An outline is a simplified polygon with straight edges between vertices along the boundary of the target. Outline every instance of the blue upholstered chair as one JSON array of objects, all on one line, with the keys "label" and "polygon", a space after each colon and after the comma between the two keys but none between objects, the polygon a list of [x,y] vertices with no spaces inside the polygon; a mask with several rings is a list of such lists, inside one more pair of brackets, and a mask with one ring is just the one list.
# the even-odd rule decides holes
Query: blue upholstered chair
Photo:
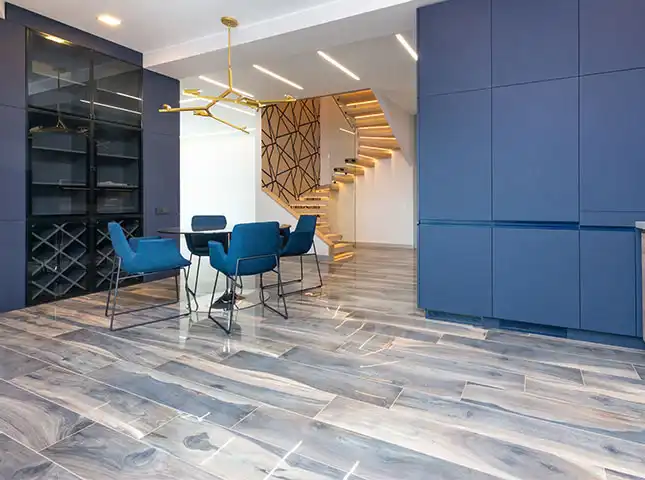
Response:
[{"label": "blue upholstered chair", "polygon": [[[186,244],[190,254],[189,260],[192,264],[193,255],[197,257],[197,268],[193,292],[195,295],[195,302],[197,303],[196,297],[201,261],[201,257],[209,257],[209,252],[208,241],[214,241],[221,242],[226,252],[228,249],[228,240],[229,236],[227,232],[219,232],[215,233],[197,233],[185,235]],[[225,216],[219,215],[202,215],[198,216],[193,216],[191,222],[191,226],[194,231],[203,230],[210,230],[225,229],[227,225],[227,220]],[[190,275],[190,266],[186,275]]]},{"label": "blue upholstered chair", "polygon": [[[179,284],[178,279],[179,271],[189,266],[190,262],[181,255],[174,240],[157,237],[133,238],[128,241],[120,225],[115,222],[109,222],[108,229],[115,255],[115,259],[110,277],[110,284],[106,306],[105,315],[110,317],[110,330],[120,330],[178,317],[182,315],[158,319],[115,329],[114,324],[115,316],[178,303],[180,299],[179,294]],[[116,312],[119,282],[130,278],[169,271],[175,271],[175,283],[176,297],[174,301],[127,311]],[[110,315],[110,303],[112,299],[112,306]],[[191,308],[189,303],[189,314]]]},{"label": "blue upholstered chair", "polygon": [[[315,259],[320,283],[315,286],[288,292],[286,295],[304,292],[323,287],[323,282],[319,262],[314,240],[315,236],[317,217],[316,215],[301,215],[293,232],[288,231],[282,232],[285,239],[284,246],[281,250],[280,257],[299,257],[300,261],[300,278],[282,283],[285,285],[293,283],[303,282],[304,277],[303,256],[314,255]],[[276,285],[269,285],[264,288],[272,287]],[[313,249],[312,253],[308,252]]]},{"label": "blue upholstered chair", "polygon": [[[285,318],[289,317],[286,305],[283,297],[284,313],[267,305],[264,297],[263,274],[269,272],[276,271],[278,278],[278,287],[284,292],[281,276],[279,259],[281,244],[278,222],[262,222],[236,225],[232,231],[228,253],[225,252],[222,244],[215,241],[209,241],[210,259],[211,266],[217,270],[217,274],[210,303],[209,318],[227,333],[231,333],[232,319],[234,310],[237,285],[237,279],[242,276],[260,275],[260,301],[263,306]],[[228,323],[226,327],[218,322],[211,314],[218,280],[220,272],[232,281],[231,299],[228,305]]]}]

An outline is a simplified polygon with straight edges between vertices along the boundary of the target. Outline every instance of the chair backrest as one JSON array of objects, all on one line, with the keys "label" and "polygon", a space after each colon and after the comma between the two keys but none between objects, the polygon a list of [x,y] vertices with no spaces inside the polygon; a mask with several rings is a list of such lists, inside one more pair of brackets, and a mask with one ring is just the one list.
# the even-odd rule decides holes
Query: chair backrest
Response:
[{"label": "chair backrest", "polygon": [[221,215],[198,215],[192,217],[191,226],[193,230],[205,230],[222,229],[226,228],[227,220],[225,216]]},{"label": "chair backrest", "polygon": [[294,231],[290,233],[289,238],[282,252],[282,256],[293,256],[306,254],[311,248],[314,240],[317,218],[315,215],[302,215],[299,219],[296,227]]},{"label": "chair backrest", "polygon": [[238,260],[244,258],[265,256],[262,258],[239,261],[238,275],[252,275],[267,272],[276,267],[281,243],[278,222],[259,222],[257,223],[238,224],[233,228],[228,254],[228,260],[231,271],[234,271]]},{"label": "chair backrest", "polygon": [[122,260],[127,263],[134,257],[135,253],[132,249],[125,235],[121,226],[116,222],[109,222],[108,226],[108,230],[113,248],[117,256],[121,257]]}]

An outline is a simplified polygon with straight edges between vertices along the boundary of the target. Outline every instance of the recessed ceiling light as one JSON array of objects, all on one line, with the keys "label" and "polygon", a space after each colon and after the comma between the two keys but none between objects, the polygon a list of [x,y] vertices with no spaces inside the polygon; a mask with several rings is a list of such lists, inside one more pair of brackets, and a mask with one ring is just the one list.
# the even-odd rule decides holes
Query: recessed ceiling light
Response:
[{"label": "recessed ceiling light", "polygon": [[226,108],[232,110],[245,114],[252,116],[255,116],[255,112],[249,111],[234,107],[224,103],[217,103],[216,105],[220,107]]},{"label": "recessed ceiling light", "polygon": [[258,70],[268,75],[289,85],[300,90],[303,90],[303,87],[277,74],[261,66],[254,64],[253,67]]},{"label": "recessed ceiling light", "polygon": [[53,35],[48,34],[44,34],[44,38],[53,42],[67,45],[72,43],[69,41]]},{"label": "recessed ceiling light", "polygon": [[102,14],[97,17],[99,21],[107,25],[114,27],[118,26],[122,23],[121,19],[120,19],[108,14]]},{"label": "recessed ceiling light", "polygon": [[351,71],[341,64],[325,53],[319,50],[318,52],[317,50],[318,55],[345,73],[352,78],[356,80],[360,80],[360,77],[359,77]]},{"label": "recessed ceiling light", "polygon": [[351,135],[355,135],[355,133],[349,130],[343,128],[339,128],[340,131],[347,133]]},{"label": "recessed ceiling light", "polygon": [[410,55],[416,62],[418,59],[418,55],[417,53],[401,34],[396,34],[397,39]]},{"label": "recessed ceiling light", "polygon": [[376,103],[378,103],[378,100],[371,100],[367,101],[355,102],[346,104],[347,107],[358,106],[366,105]]},{"label": "recessed ceiling light", "polygon": [[[221,87],[227,89],[229,88],[229,86],[223,83],[203,75],[200,75],[198,78],[204,81]],[[233,90],[237,93],[239,93],[245,96],[253,98],[255,96],[254,95],[237,88],[233,87]]]}]

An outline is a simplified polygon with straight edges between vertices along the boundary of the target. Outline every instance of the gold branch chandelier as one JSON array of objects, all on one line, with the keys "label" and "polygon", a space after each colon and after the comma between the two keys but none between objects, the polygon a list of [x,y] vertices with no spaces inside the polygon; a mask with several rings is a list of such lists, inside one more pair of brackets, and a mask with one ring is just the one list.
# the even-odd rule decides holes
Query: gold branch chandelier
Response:
[{"label": "gold branch chandelier", "polygon": [[228,88],[217,96],[212,96],[202,95],[200,89],[186,89],[182,92],[186,95],[205,100],[209,102],[205,105],[193,107],[175,107],[165,104],[158,111],[164,113],[190,111],[197,116],[208,117],[247,134],[249,133],[246,126],[239,126],[231,123],[213,114],[210,109],[218,103],[222,102],[235,104],[251,108],[258,111],[265,106],[280,103],[293,102],[297,99],[289,95],[285,95],[285,99],[275,100],[258,100],[242,94],[233,87],[233,79],[231,61],[231,29],[237,27],[239,24],[235,18],[229,17],[222,17],[221,22],[227,28],[228,34]]}]

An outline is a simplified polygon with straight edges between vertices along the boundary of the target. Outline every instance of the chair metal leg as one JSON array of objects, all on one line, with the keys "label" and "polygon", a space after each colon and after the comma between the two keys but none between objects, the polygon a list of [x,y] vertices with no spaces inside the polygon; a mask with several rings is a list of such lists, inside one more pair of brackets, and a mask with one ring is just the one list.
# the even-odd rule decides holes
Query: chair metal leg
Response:
[{"label": "chair metal leg", "polygon": [[201,262],[201,256],[197,256],[198,260],[197,270],[195,278],[195,283],[193,291],[194,291],[195,295],[196,295],[198,287],[198,282],[200,270]]},{"label": "chair metal leg", "polygon": [[[261,284],[261,298],[263,306],[273,312],[279,315],[284,319],[288,319],[288,314],[284,290],[284,285],[282,281],[281,273],[280,262],[279,256],[276,255],[276,270],[278,277],[278,281],[277,285],[278,287],[277,308],[274,308],[268,305],[264,300],[263,292],[266,287]],[[284,313],[280,312],[279,309],[280,305],[279,305],[281,297],[282,298],[284,309]],[[282,291],[282,294],[279,292]]]},{"label": "chair metal leg", "polygon": [[[235,294],[235,282],[233,282],[233,289],[232,302],[229,308],[228,321],[228,328],[223,325],[215,318],[212,315],[213,304],[215,299],[215,294],[220,272],[218,270],[216,276],[213,288],[208,312],[208,318],[212,321],[219,327],[228,334],[232,333],[231,332],[232,318],[234,308]],[[227,280],[229,278],[226,276]]]},{"label": "chair metal leg", "polygon": [[110,321],[110,330],[114,332],[114,326],[113,328],[115,314],[116,310],[118,291],[119,282],[120,278],[121,264],[121,258],[117,257],[116,261],[118,263],[115,282],[113,299],[111,316]]},{"label": "chair metal leg", "polygon": [[[314,241],[313,246],[314,254],[306,254],[309,256],[313,255],[315,258],[318,276],[319,276],[319,285],[314,286],[305,288],[302,288],[298,290],[292,291],[285,293],[279,294],[279,296],[286,295],[291,295],[300,293],[304,293],[309,291],[318,289],[323,287],[323,281],[320,268],[319,259],[316,248]],[[300,256],[301,272],[301,277],[300,281],[303,282],[303,269],[302,258],[304,255]],[[283,285],[287,285],[295,282],[294,280],[287,282],[283,282]],[[270,286],[276,286],[275,284]]]},{"label": "chair metal leg", "polygon": [[109,306],[111,298],[114,278],[114,276],[116,268],[116,264],[117,260],[115,255],[115,257],[113,260],[113,264],[112,269],[110,275],[108,294],[105,310],[105,316],[107,317],[109,313]]}]

